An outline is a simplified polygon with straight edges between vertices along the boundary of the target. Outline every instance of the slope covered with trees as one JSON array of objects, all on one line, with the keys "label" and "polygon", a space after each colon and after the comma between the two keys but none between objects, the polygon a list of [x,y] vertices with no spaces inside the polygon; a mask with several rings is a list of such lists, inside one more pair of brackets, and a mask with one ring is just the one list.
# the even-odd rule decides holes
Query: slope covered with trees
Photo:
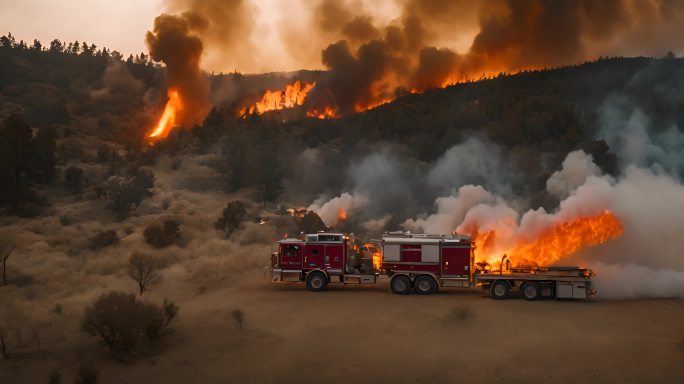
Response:
[{"label": "slope covered with trees", "polygon": [[[601,106],[613,98],[628,99],[632,108],[639,108],[650,120],[649,130],[663,130],[684,124],[684,104],[676,90],[684,81],[684,60],[675,58],[612,58],[555,69],[525,72],[463,83],[421,94],[404,94],[392,102],[362,113],[336,119],[301,118],[283,121],[278,113],[237,118],[226,104],[217,104],[200,127],[175,133],[150,149],[142,138],[159,115],[164,101],[164,68],[150,60],[144,53],[124,59],[118,52],[83,42],[64,43],[54,39],[50,44],[18,42],[10,35],[0,38],[0,118],[2,122],[0,175],[7,186],[0,202],[8,214],[21,213],[24,202],[49,203],[38,185],[68,185],[71,192],[86,187],[107,198],[112,176],[120,177],[117,187],[141,184],[141,188],[112,195],[112,201],[131,194],[120,210],[124,216],[143,199],[154,182],[134,183],[140,177],[139,167],[152,164],[160,154],[218,154],[211,164],[222,176],[225,190],[229,192],[252,186],[258,193],[255,198],[265,203],[278,201],[301,165],[296,161],[306,148],[319,150],[316,168],[325,191],[333,195],[345,188],[345,175],[354,160],[389,146],[422,169],[437,160],[450,148],[474,136],[500,148],[507,162],[524,175],[512,187],[530,200],[530,206],[554,205],[545,192],[545,182],[569,151],[580,148],[593,155],[595,161],[607,174],[616,172],[616,156],[601,135]],[[108,164],[106,174],[83,176],[77,168],[89,163]],[[216,91],[218,82],[243,81],[240,74],[210,75]],[[310,186],[296,189],[308,198],[323,192]],[[144,171],[145,179],[155,179]]]}]

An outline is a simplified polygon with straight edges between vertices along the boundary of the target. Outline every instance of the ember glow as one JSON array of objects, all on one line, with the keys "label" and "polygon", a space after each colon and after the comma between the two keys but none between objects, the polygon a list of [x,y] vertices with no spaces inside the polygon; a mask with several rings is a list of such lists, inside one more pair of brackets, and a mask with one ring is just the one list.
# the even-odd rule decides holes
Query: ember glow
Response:
[{"label": "ember glow", "polygon": [[240,116],[244,116],[255,113],[260,114],[271,111],[292,108],[303,104],[308,94],[315,85],[315,82],[310,83],[298,81],[288,86],[281,90],[266,90],[260,100],[252,105],[243,108],[240,112]]},{"label": "ember glow", "polygon": [[168,99],[163,113],[156,127],[147,136],[150,141],[154,141],[166,138],[174,127],[177,126],[177,120],[178,114],[183,110],[183,104],[178,90],[171,88],[167,91]]},{"label": "ember glow", "polygon": [[501,246],[508,241],[495,230],[482,233],[476,230],[468,234],[474,237],[476,245],[475,253],[477,262],[485,262],[496,267],[505,253],[514,266],[544,266],[553,265],[560,260],[585,248],[602,244],[609,240],[619,237],[623,230],[621,223],[610,211],[606,210],[598,215],[578,218],[565,222],[560,223],[546,229],[533,239],[524,238],[520,236],[512,242],[511,246]]}]

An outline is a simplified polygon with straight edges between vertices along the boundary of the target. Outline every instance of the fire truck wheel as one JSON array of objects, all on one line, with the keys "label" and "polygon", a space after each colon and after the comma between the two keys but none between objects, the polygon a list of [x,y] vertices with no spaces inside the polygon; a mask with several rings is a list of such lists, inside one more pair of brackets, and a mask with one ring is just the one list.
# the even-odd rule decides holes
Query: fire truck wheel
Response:
[{"label": "fire truck wheel", "polygon": [[325,290],[327,286],[327,279],[323,273],[319,272],[312,272],[307,275],[306,281],[306,286],[309,291],[317,292]]},{"label": "fire truck wheel", "polygon": [[507,299],[509,295],[510,287],[506,281],[499,280],[492,284],[490,290],[490,297],[494,299],[500,300]]},{"label": "fire truck wheel", "polygon": [[405,295],[410,293],[412,288],[411,281],[407,276],[403,275],[393,277],[390,283],[391,289],[393,293],[398,294]]},{"label": "fire truck wheel", "polygon": [[536,300],[540,297],[541,291],[540,284],[533,282],[527,282],[522,285],[521,290],[524,299],[529,301]]},{"label": "fire truck wheel", "polygon": [[433,278],[429,276],[425,275],[419,275],[414,281],[414,289],[416,293],[423,295],[428,295],[434,293],[436,290],[436,284]]}]

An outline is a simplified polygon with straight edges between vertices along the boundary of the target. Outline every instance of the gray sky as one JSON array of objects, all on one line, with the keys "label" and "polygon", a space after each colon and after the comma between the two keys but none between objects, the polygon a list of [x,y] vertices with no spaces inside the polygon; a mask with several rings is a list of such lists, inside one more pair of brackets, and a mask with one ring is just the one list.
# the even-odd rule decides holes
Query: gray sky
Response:
[{"label": "gray sky", "polygon": [[95,44],[99,47],[105,46],[112,50],[117,50],[125,54],[147,52],[144,42],[145,32],[152,27],[154,19],[163,9],[162,0],[0,0],[0,36],[10,32],[19,40],[25,40],[31,44],[36,37],[45,45],[55,38],[68,42],[77,40]]}]

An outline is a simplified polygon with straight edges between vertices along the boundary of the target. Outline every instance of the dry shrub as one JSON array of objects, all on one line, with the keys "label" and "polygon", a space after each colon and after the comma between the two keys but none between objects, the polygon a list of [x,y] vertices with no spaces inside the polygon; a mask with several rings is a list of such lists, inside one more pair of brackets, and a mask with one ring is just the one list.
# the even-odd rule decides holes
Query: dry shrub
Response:
[{"label": "dry shrub", "polygon": [[95,251],[100,250],[106,247],[116,245],[119,243],[119,239],[115,230],[100,230],[93,236],[88,239],[90,249]]},{"label": "dry shrub", "polygon": [[81,329],[91,335],[101,337],[115,358],[125,358],[135,347],[141,338],[146,338],[151,342],[157,340],[167,332],[170,321],[177,315],[179,308],[175,303],[164,300],[162,308],[153,303],[146,303],[137,299],[134,295],[114,291],[102,295],[91,305],[86,308]]},{"label": "dry shrub", "polygon": [[181,238],[180,227],[180,223],[174,220],[166,220],[161,227],[155,224],[148,226],[143,233],[145,240],[149,245],[159,249],[167,247],[177,242]]}]

